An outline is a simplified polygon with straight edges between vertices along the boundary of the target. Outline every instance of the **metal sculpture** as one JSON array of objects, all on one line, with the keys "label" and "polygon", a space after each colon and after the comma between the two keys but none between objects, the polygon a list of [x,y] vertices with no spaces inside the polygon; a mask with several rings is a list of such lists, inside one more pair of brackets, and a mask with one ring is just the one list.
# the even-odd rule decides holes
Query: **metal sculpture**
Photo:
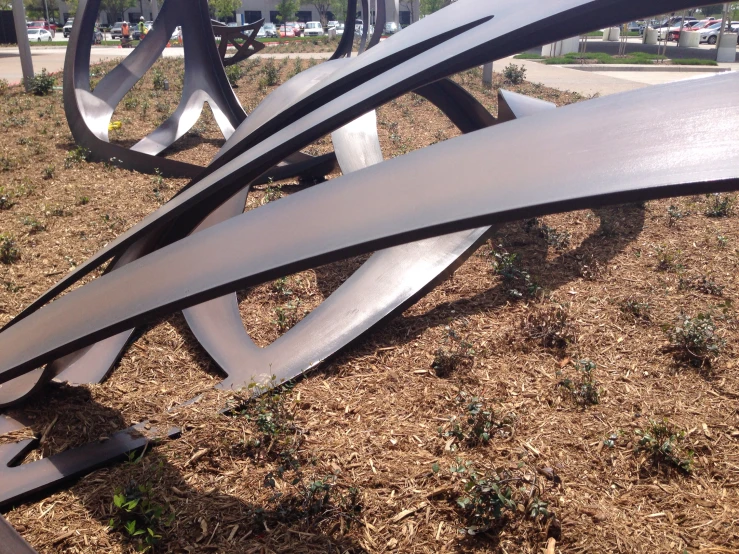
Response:
[{"label": "metal sculpture", "polygon": [[[730,74],[650,88],[553,110],[551,105],[502,91],[498,120],[445,77],[458,71],[593,28],[690,6],[695,0],[658,0],[648,4],[631,0],[558,0],[550,3],[461,0],[381,43],[354,58],[335,59],[303,73],[280,88],[237,128],[210,166],[174,198],[67,275],[0,331],[0,402],[15,402],[81,362],[89,369],[102,359],[107,372],[137,325],[182,309],[196,336],[228,375],[221,387],[238,386],[268,370],[285,378],[294,377],[337,351],[388,316],[410,304],[463,261],[493,226],[511,220],[615,203],[739,188],[739,147],[731,134],[739,120],[739,77]],[[258,349],[243,329],[233,291],[350,256],[377,251],[360,270],[302,322],[267,348]],[[393,160],[382,161],[372,114],[375,108],[408,91],[415,91],[439,106],[466,135]],[[330,132],[344,176],[241,215],[251,184],[280,163],[314,163],[299,150]],[[718,131],[698,143],[685,134],[675,137],[669,122],[676,110],[697,126],[711,113]],[[58,294],[112,257],[116,261],[105,275],[51,302]],[[0,498],[22,499],[34,479],[12,492],[0,486]],[[77,459],[76,470],[92,458],[110,460],[101,450]],[[138,154],[150,156],[164,140],[149,140]],[[673,154],[652,146],[669,133]],[[537,164],[527,163],[532,148],[541,153]],[[505,183],[496,182],[488,167],[506,176]],[[709,167],[700,161],[707,152],[717,161]],[[243,237],[261,237],[244,251]],[[604,132],[616,124],[625,132],[614,135]],[[131,63],[131,80],[140,66]],[[285,230],[285,220],[300,233]],[[157,136],[173,137],[171,128]],[[100,370],[87,377],[102,379]],[[10,459],[0,449],[0,461]]]},{"label": "metal sculpture", "polygon": [[[264,49],[265,45],[255,40],[258,32],[264,22],[263,18],[257,22],[237,27],[230,27],[222,23],[215,21],[212,22],[213,30],[215,36],[220,38],[218,49],[224,68],[233,65]],[[237,50],[233,56],[227,57],[227,50],[230,46]]]}]

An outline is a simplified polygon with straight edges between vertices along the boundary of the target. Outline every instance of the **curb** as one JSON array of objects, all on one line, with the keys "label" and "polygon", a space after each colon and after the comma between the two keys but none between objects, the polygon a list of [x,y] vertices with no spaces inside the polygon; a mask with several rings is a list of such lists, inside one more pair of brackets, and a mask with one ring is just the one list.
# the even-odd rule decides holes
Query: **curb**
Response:
[{"label": "curb", "polygon": [[641,65],[597,64],[565,64],[554,66],[557,67],[573,69],[581,71],[600,72],[607,72],[611,71],[618,72],[679,72],[702,73],[721,73],[731,71],[733,69],[711,66],[691,66],[669,65]]}]

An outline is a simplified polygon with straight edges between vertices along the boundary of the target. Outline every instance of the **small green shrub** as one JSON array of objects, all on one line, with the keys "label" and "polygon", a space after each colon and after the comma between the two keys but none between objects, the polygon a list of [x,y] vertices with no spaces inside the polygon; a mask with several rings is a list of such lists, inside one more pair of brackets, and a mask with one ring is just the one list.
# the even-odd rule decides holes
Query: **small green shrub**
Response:
[{"label": "small green shrub", "polygon": [[668,469],[673,468],[685,473],[691,473],[693,469],[693,452],[682,447],[681,443],[685,435],[682,431],[677,431],[669,421],[665,419],[661,422],[650,421],[649,427],[645,430],[638,429],[636,433],[639,439],[634,453],[646,455],[658,469]]},{"label": "small green shrub", "polygon": [[668,209],[668,226],[675,226],[678,221],[683,218],[690,214],[690,212],[684,212],[677,206],[671,205]]},{"label": "small green shrub", "polygon": [[445,326],[446,337],[444,338],[445,345],[437,349],[431,365],[438,377],[447,378],[460,369],[471,365],[474,355],[474,351],[471,344],[459,336],[456,331],[449,326]]},{"label": "small green shrub", "polygon": [[504,76],[507,82],[515,85],[523,83],[525,79],[526,71],[526,67],[510,64],[504,68]]},{"label": "small green shrub", "polygon": [[600,401],[601,391],[598,387],[599,383],[594,379],[594,372],[596,368],[596,364],[589,360],[580,360],[574,364],[578,372],[578,379],[574,380],[569,378],[564,378],[558,382],[558,386],[566,390],[574,402],[583,408],[588,406],[597,405]]},{"label": "small green shrub", "polygon": [[69,169],[76,164],[88,160],[91,154],[90,150],[82,146],[77,145],[73,150],[68,152],[65,158],[65,168]]},{"label": "small green shrub", "polygon": [[56,83],[56,78],[48,74],[45,68],[40,73],[29,79],[29,92],[37,96],[43,96],[51,94]]},{"label": "small green shrub", "polygon": [[263,65],[262,70],[262,74],[263,76],[260,82],[265,86],[275,86],[279,84],[279,69],[275,63],[273,58],[269,58]]},{"label": "small green shrub", "polygon": [[534,282],[527,270],[519,267],[518,259],[518,255],[509,253],[500,244],[492,253],[493,263],[493,268],[496,274],[502,277],[504,284],[507,288],[508,295],[514,299],[520,299],[526,296],[534,296],[542,289]]},{"label": "small green shrub", "polygon": [[724,286],[718,284],[710,278],[705,275],[701,277],[692,279],[684,278],[680,278],[678,286],[680,290],[692,289],[702,293],[720,297],[723,296]]},{"label": "small green shrub", "polygon": [[735,202],[735,197],[728,195],[714,194],[708,196],[709,200],[709,204],[705,212],[705,216],[713,218],[728,217],[732,215]]},{"label": "small green shrub", "polygon": [[641,302],[632,298],[630,298],[621,302],[620,306],[622,313],[626,314],[635,320],[649,321],[650,317],[651,306],[645,302]]},{"label": "small green shrub", "polygon": [[7,94],[9,87],[9,83],[6,79],[2,78],[4,79],[0,79],[0,95],[3,95]]},{"label": "small green shrub", "polygon": [[563,251],[569,248],[571,239],[571,233],[568,231],[559,231],[543,223],[538,218],[534,218],[525,222],[525,228],[526,232],[534,232],[546,241],[548,245],[559,251]]},{"label": "small green shrub", "polygon": [[516,415],[508,414],[499,420],[496,417],[494,410],[486,405],[486,401],[484,397],[473,396],[461,391],[456,400],[459,405],[464,407],[465,411],[462,415],[452,417],[447,425],[439,428],[439,432],[442,437],[449,438],[453,437],[457,440],[451,446],[452,451],[461,446],[473,447],[487,444],[494,436],[511,436]]},{"label": "small green shrub", "polygon": [[700,314],[695,317],[681,315],[678,325],[666,331],[670,340],[670,348],[677,358],[695,367],[710,367],[712,363],[720,354],[725,344],[724,340],[718,336],[716,327],[711,316],[707,314]]},{"label": "small green shrub", "polygon": [[7,210],[16,204],[15,203],[12,198],[13,198],[12,193],[8,192],[4,187],[0,187],[0,210]]},{"label": "small green shrub", "polygon": [[131,95],[127,95],[124,100],[123,104],[126,110],[132,110],[138,107],[139,103],[139,101],[138,97]]},{"label": "small green shrub", "polygon": [[457,465],[451,468],[452,473],[464,475],[464,494],[455,500],[465,522],[465,533],[471,536],[500,529],[511,519],[523,516],[532,519],[540,519],[547,520],[555,515],[549,510],[549,503],[543,499],[539,485],[526,477],[522,469],[514,470],[501,470],[483,474],[477,473],[470,463]]},{"label": "small green shrub", "polygon": [[297,323],[299,318],[298,309],[301,301],[298,299],[293,302],[289,302],[285,305],[276,307],[274,310],[276,316],[274,322],[279,332],[284,333]]},{"label": "small green shrub", "polygon": [[273,282],[272,287],[275,292],[282,296],[292,296],[293,292],[289,285],[288,277],[283,277]]},{"label": "small green shrub", "polygon": [[263,205],[268,203],[279,199],[283,197],[283,185],[273,185],[270,180],[270,184],[266,187],[264,196],[261,201],[262,206]]},{"label": "small green shrub", "polygon": [[160,541],[164,527],[169,526],[174,521],[175,513],[167,515],[164,507],[154,501],[151,484],[139,485],[133,482],[124,489],[117,489],[113,497],[113,503],[117,512],[115,516],[109,520],[109,528],[121,532],[127,540],[134,544],[137,550],[144,552],[153,549]]},{"label": "small green shrub", "polygon": [[88,196],[82,195],[84,196],[80,196],[77,200],[77,205],[80,206],[87,205],[90,201],[90,200],[89,196]]},{"label": "small green shrub", "polygon": [[25,217],[23,220],[23,224],[30,227],[29,232],[31,234],[35,234],[46,230],[46,226],[35,218],[31,217]]},{"label": "small green shrub", "polygon": [[243,71],[242,67],[238,64],[234,64],[226,68],[226,75],[228,80],[232,87],[238,87],[238,81],[243,77]]},{"label": "small green shrub", "polygon": [[45,167],[42,171],[42,176],[44,180],[49,180],[53,179],[54,175],[55,167],[51,165]]},{"label": "small green shrub", "polygon": [[162,71],[155,68],[152,73],[153,77],[152,81],[154,90],[164,90],[166,85],[166,79]]},{"label": "small green shrub", "polygon": [[20,260],[21,256],[20,251],[14,238],[8,235],[0,234],[0,262],[7,265],[12,264]]}]

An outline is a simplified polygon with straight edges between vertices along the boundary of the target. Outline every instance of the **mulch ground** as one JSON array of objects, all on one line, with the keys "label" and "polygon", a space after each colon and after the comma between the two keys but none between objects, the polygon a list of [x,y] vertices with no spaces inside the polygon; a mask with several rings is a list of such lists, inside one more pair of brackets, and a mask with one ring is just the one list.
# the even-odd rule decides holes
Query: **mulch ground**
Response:
[{"label": "mulch ground", "polygon": [[[567,213],[504,226],[448,280],[414,306],[303,379],[255,402],[211,389],[222,378],[178,314],[155,323],[134,342],[107,383],[85,387],[53,386],[19,409],[35,422],[22,436],[45,436],[25,462],[52,455],[141,421],[182,427],[181,438],[158,444],[140,458],[94,472],[68,488],[12,509],[4,515],[39,552],[131,552],[146,546],[121,528],[130,521],[157,534],[155,552],[542,552],[551,536],[558,552],[739,552],[739,390],[735,365],[738,335],[736,314],[739,225],[731,213],[731,197],[700,196]],[[36,98],[12,87],[0,97],[3,133],[0,137],[0,229],[12,263],[0,263],[0,324],[5,324],[70,269],[170,198],[186,181],[146,175],[81,160],[65,120],[60,92]],[[302,273],[240,293],[243,321],[258,345],[269,344],[329,295],[363,260],[354,259]],[[456,129],[430,104],[411,93],[378,109],[379,135],[387,159],[458,135]],[[122,123],[110,139],[130,146],[175,110],[184,61],[167,59],[155,66],[170,81],[170,91],[155,90],[153,71],[123,100],[113,119]],[[493,89],[483,89],[478,69],[454,77],[496,114],[498,86],[565,105],[584,98],[527,82],[513,86],[497,74]],[[205,166],[224,142],[207,108],[199,122],[168,155]],[[267,61],[246,62],[236,92],[248,112],[276,87],[267,82]],[[710,316],[692,337],[714,348],[670,348],[675,327],[700,314]],[[247,210],[300,190],[302,185],[287,182],[259,188],[249,198]],[[282,82],[315,61],[275,62]],[[661,424],[675,431],[648,451],[638,448]],[[332,150],[328,136],[305,149],[313,155]],[[115,495],[141,504],[127,513],[116,506]],[[103,63],[93,68],[93,84],[113,66]],[[691,461],[690,472],[671,465],[670,460]],[[167,411],[200,395],[198,403]]]}]

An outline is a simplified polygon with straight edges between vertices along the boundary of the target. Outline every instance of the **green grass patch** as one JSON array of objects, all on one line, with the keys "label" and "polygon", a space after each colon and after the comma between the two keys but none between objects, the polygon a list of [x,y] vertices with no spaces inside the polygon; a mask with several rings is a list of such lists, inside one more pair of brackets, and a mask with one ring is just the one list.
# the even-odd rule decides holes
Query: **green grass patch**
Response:
[{"label": "green grass patch", "polygon": [[526,52],[522,53],[514,56],[514,59],[532,59],[534,60],[545,59],[543,55]]},{"label": "green grass patch", "polygon": [[[555,65],[580,64],[584,60],[588,60],[592,63],[598,64],[629,65],[651,65],[658,61],[668,59],[663,56],[641,52],[635,52],[622,57],[615,57],[605,53],[570,53],[564,56],[544,59],[544,64]],[[669,60],[674,65],[694,65],[717,66],[716,62],[712,60],[691,59],[683,59]]]},{"label": "green grass patch", "polygon": [[700,59],[692,58],[686,59],[675,59],[671,60],[673,65],[694,66],[718,66],[717,62],[713,60]]}]

